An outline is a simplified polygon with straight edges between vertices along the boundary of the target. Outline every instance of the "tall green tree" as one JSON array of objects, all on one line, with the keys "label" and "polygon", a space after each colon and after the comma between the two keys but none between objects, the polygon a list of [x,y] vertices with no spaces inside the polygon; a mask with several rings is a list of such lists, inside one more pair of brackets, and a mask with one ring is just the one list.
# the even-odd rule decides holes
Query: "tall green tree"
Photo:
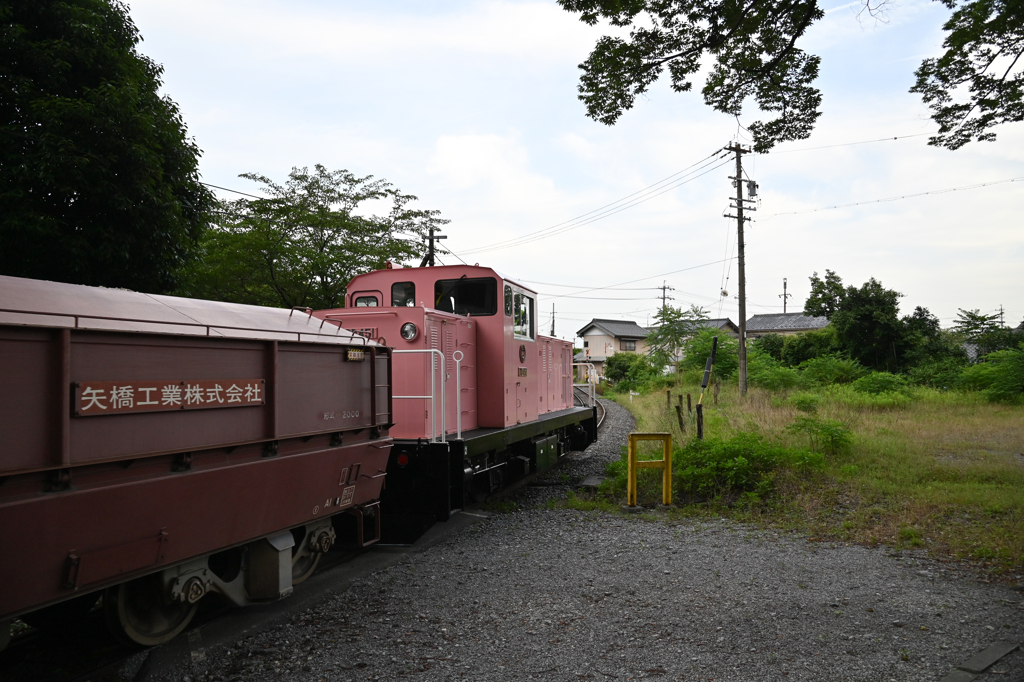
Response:
[{"label": "tall green tree", "polygon": [[[398,263],[422,256],[426,249],[421,239],[432,226],[436,228],[449,222],[436,211],[411,208],[417,197],[402,193],[385,180],[356,176],[346,170],[330,171],[320,164],[313,169],[293,168],[283,185],[265,176],[251,173],[240,176],[261,184],[268,198],[222,202],[216,223],[205,233],[201,244],[202,258],[190,270],[181,294],[233,302],[287,307],[307,306],[319,309],[343,307],[347,283],[358,273],[382,268],[388,260]],[[385,209],[378,214],[368,212],[373,208]]]},{"label": "tall green tree", "polygon": [[194,258],[197,243],[215,199],[199,181],[197,145],[190,138],[175,102],[158,94],[162,68],[135,50],[140,38],[124,4],[117,0],[1,0],[0,5],[0,274],[165,293],[177,287],[180,270]]},{"label": "tall green tree", "polygon": [[907,329],[899,317],[899,299],[903,295],[895,290],[885,289],[880,282],[872,278],[860,288],[848,286],[845,297],[839,309],[830,319],[837,335],[850,357],[873,369],[896,372],[901,369],[907,348]]},{"label": "tall green tree", "polygon": [[841,278],[833,271],[826,269],[824,278],[819,278],[816,271],[810,278],[811,291],[804,308],[804,315],[817,316],[831,319],[840,308],[846,296],[846,290],[843,285]]},{"label": "tall green tree", "polygon": [[687,340],[702,329],[708,317],[708,311],[693,304],[689,309],[685,310],[671,306],[663,306],[655,317],[656,326],[646,340],[650,355],[655,365],[663,366],[677,361]]},{"label": "tall green tree", "polygon": [[[817,0],[783,0],[777,3],[760,0],[558,0],[561,6],[591,26],[602,20],[617,28],[629,28],[629,38],[602,36],[584,63],[578,91],[589,117],[611,126],[667,70],[672,89],[679,93],[693,90],[693,77],[707,65],[702,93],[705,103],[724,114],[739,116],[746,101],[752,98],[762,112],[774,117],[750,123],[755,151],[766,152],[779,142],[808,138],[820,113],[822,95],[815,86],[821,57],[806,53],[798,46],[808,29],[825,15]],[[921,93],[941,131],[928,144],[955,149],[972,139],[993,141],[995,134],[989,129],[1000,123],[1024,120],[1022,93],[1024,73],[1024,7],[1019,0],[940,0],[955,12],[944,28],[948,32],[943,57],[923,61],[913,91]],[[867,13],[876,13],[888,0],[862,0]],[[965,88],[966,99],[959,98]]]},{"label": "tall green tree", "polygon": [[953,331],[963,335],[968,341],[977,342],[981,336],[998,330],[1000,327],[998,314],[982,314],[979,309],[970,310],[958,309],[958,314],[953,325]]}]

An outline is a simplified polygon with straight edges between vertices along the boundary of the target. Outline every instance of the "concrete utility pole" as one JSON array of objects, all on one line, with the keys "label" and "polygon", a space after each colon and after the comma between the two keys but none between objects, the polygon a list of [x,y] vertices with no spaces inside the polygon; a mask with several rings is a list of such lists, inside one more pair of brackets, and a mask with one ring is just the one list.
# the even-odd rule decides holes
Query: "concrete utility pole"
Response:
[{"label": "concrete utility pole", "polygon": [[662,291],[661,297],[662,299],[662,308],[664,309],[667,304],[667,300],[674,300],[674,298],[667,295],[668,291],[674,290],[674,288],[668,285],[664,279],[662,287],[655,287]]},{"label": "concrete utility pole", "polygon": [[744,184],[742,162],[742,154],[750,153],[750,149],[744,149],[738,142],[724,148],[736,155],[736,174],[733,178],[737,193],[735,197],[730,197],[736,204],[729,206],[737,211],[736,216],[727,213],[725,217],[735,218],[737,222],[738,269],[739,333],[739,358],[738,379],[740,396],[745,396],[747,392],[746,316],[745,283],[745,259],[744,222],[751,219],[744,216],[744,210],[757,210],[752,206],[746,207],[744,201],[753,201],[758,186],[752,180],[748,184],[750,198],[745,199],[743,195],[743,188]]},{"label": "concrete utility pole", "polygon": [[786,314],[786,310],[787,302],[788,298],[793,296],[787,293],[787,278],[783,278],[783,285],[784,291],[780,296],[783,300],[783,313]]},{"label": "concrete utility pole", "polygon": [[551,331],[550,336],[555,338],[555,304],[556,303],[552,302],[552,310]]},{"label": "concrete utility pole", "polygon": [[433,267],[435,264],[435,241],[446,239],[447,237],[443,235],[435,235],[435,229],[432,225],[429,229],[428,246],[428,251],[421,262],[420,267]]}]

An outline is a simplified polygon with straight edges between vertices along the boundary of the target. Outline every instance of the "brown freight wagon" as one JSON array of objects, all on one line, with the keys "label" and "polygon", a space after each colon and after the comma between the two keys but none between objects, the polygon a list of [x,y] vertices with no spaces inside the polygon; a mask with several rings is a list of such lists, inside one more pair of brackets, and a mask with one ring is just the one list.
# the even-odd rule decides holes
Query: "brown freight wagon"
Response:
[{"label": "brown freight wagon", "polygon": [[361,545],[379,538],[378,504],[391,445],[391,356],[388,349],[301,310],[291,311],[5,277],[0,277],[0,646],[9,636],[9,620],[21,616],[30,623],[90,609],[102,593],[104,610],[115,634],[140,644],[154,644],[170,639],[188,624],[201,597],[212,591],[239,605],[285,597],[312,572],[320,556],[343,531]]}]

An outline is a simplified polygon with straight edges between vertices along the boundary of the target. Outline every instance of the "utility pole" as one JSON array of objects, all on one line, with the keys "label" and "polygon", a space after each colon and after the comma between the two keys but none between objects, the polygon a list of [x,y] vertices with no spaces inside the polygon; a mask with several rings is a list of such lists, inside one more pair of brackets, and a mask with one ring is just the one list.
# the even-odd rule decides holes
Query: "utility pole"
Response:
[{"label": "utility pole", "polygon": [[664,279],[662,287],[655,287],[662,291],[661,297],[662,299],[662,308],[664,309],[667,305],[667,300],[674,300],[674,298],[667,295],[667,292],[675,289],[668,285]]},{"label": "utility pole", "polygon": [[783,309],[784,307],[783,313],[786,314],[786,307],[788,298],[793,296],[787,293],[787,278],[783,278],[783,284],[784,292],[780,296],[783,300]]},{"label": "utility pole", "polygon": [[551,331],[550,336],[555,338],[555,304],[556,303],[552,302],[552,310]]},{"label": "utility pole", "polygon": [[747,392],[746,314],[745,285],[745,258],[744,223],[751,219],[744,216],[744,210],[757,210],[752,206],[745,206],[744,202],[753,201],[757,191],[757,184],[752,181],[747,182],[749,198],[745,199],[743,195],[743,188],[744,184],[742,162],[742,154],[751,153],[737,142],[724,148],[734,153],[736,162],[736,176],[732,177],[736,191],[736,196],[729,198],[734,200],[735,204],[729,207],[736,210],[736,215],[728,214],[724,217],[735,218],[737,222],[738,273],[739,329],[739,363],[738,374],[739,392],[741,396],[745,396]]},{"label": "utility pole", "polygon": [[1000,322],[1000,327],[1004,326],[1004,309],[1002,304],[1001,303],[999,308]]},{"label": "utility pole", "polygon": [[435,264],[435,241],[446,239],[447,237],[443,235],[435,235],[435,229],[432,225],[429,229],[428,246],[428,251],[421,262],[420,267],[433,267]]}]

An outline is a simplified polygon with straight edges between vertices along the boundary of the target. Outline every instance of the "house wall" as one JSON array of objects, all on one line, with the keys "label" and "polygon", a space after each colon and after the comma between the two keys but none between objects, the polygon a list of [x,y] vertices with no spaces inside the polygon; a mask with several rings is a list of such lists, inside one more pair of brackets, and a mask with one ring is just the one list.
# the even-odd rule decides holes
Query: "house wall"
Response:
[{"label": "house wall", "polygon": [[[583,350],[589,350],[592,356],[610,356],[617,352],[622,352],[622,340],[605,334],[589,334],[582,337],[589,345]],[[634,352],[641,353],[645,353],[647,348],[647,344],[645,339],[637,339],[635,342],[636,347]]]}]

